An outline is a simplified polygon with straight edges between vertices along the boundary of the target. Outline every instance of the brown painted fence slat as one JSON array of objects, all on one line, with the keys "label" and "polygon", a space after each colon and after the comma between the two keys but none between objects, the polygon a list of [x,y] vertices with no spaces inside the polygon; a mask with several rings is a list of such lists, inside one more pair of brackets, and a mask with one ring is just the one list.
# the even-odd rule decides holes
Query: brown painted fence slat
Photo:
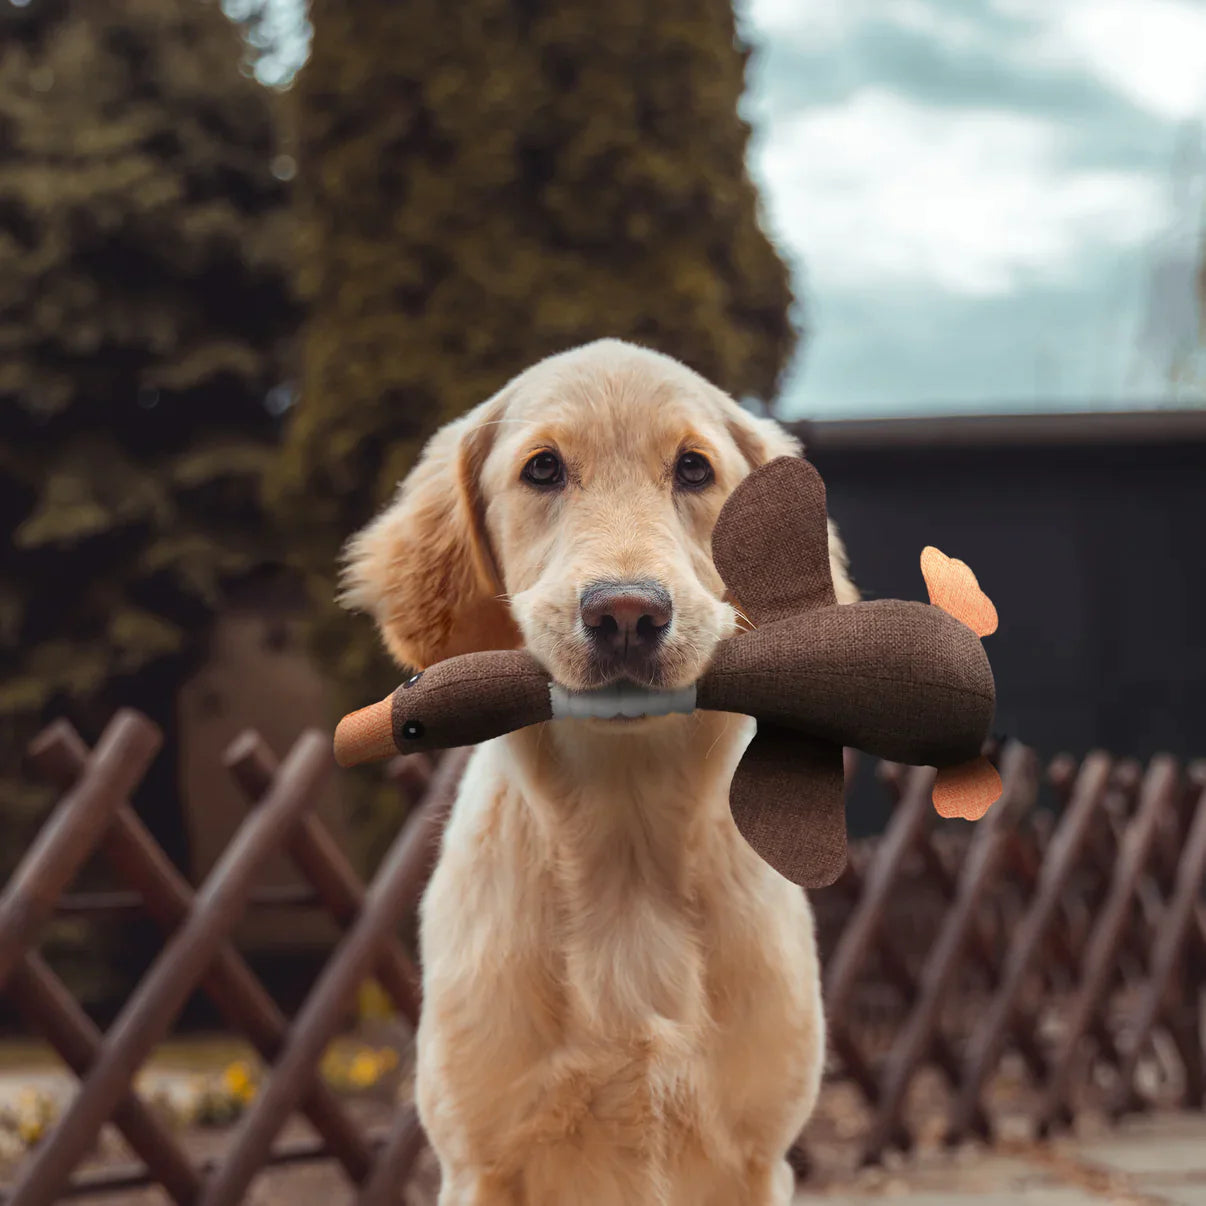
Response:
[{"label": "brown painted fence slat", "polygon": [[[1164,989],[1157,997],[1156,1018],[1175,1049],[1182,1076],[1181,1104],[1193,1105],[1201,1102],[1206,1089],[1206,1065],[1202,1046],[1200,996],[1203,979],[1202,944],[1196,940],[1192,927],[1181,927],[1177,952],[1167,951],[1169,966],[1162,974]],[[1167,943],[1166,931],[1175,913],[1173,905],[1180,876],[1185,874],[1184,860],[1200,802],[1206,765],[1197,762],[1184,777],[1178,799],[1179,807],[1168,812],[1165,824],[1159,828],[1153,874],[1140,884],[1141,903],[1146,924],[1144,965],[1148,968],[1147,985],[1151,983],[1162,943]],[[1144,1098],[1133,1092],[1126,1094],[1131,1109],[1144,1109]],[[1120,1054],[1113,1061],[1119,1077],[1123,1076],[1125,1059]],[[1116,1104],[1110,1110],[1117,1114]]]},{"label": "brown painted fence slat", "polygon": [[11,1206],[42,1206],[53,1201],[67,1182],[71,1172],[87,1152],[153,1047],[164,1036],[228,931],[238,919],[257,872],[276,849],[331,768],[330,740],[313,732],[298,739],[269,797],[238,831],[196,897],[187,919],[171,938],[109,1031],[101,1054],[63,1118],[22,1169],[9,1199]]},{"label": "brown painted fence slat", "polygon": [[864,1152],[864,1160],[876,1160],[901,1131],[900,1113],[909,1084],[930,1047],[944,995],[964,951],[981,900],[996,874],[1008,830],[1031,808],[1037,796],[1037,773],[1033,752],[1015,743],[1006,748],[1002,760],[1003,796],[978,825],[960,876],[955,902],[935,940],[920,981],[918,998],[886,1061],[877,1111]]},{"label": "brown painted fence slat", "polygon": [[[1102,802],[1111,765],[1108,756],[1098,753],[1087,758],[1078,775],[1073,799],[1047,850],[1033,902],[1009,946],[998,988],[970,1040],[958,1097],[951,1111],[948,1126],[948,1137],[953,1141],[965,1135],[980,1104],[981,1093],[1001,1051],[1011,1016],[1017,1011],[1020,993],[1057,911],[1071,873],[1081,856],[1083,847]],[[1023,1024],[1036,1030],[1030,1017]]]},{"label": "brown painted fence slat", "polygon": [[1105,993],[1118,969],[1113,957],[1118,950],[1134,903],[1134,892],[1148,858],[1162,811],[1172,806],[1176,787],[1176,765],[1169,757],[1154,760],[1143,783],[1140,807],[1127,830],[1107,900],[1090,938],[1082,966],[1081,985],[1069,1011],[1064,1037],[1056,1055],[1035,1123],[1040,1135],[1071,1121],[1070,1095],[1075,1062],[1093,1014],[1100,1010]]},{"label": "brown painted fence slat", "polygon": [[[302,818],[288,840],[288,853],[308,880],[336,922],[345,927],[358,915],[364,904],[365,893],[363,885],[344,855],[316,816],[309,815]],[[417,1027],[421,997],[418,971],[395,937],[386,934],[382,939],[373,972],[412,1027]],[[249,799],[255,801],[269,789],[279,769],[276,757],[258,734],[247,732],[237,739],[226,752],[225,764]]]},{"label": "brown painted fence slat", "polygon": [[[194,893],[126,802],[118,806],[100,847],[119,877],[136,889],[153,921],[168,935],[175,931],[188,917],[194,906]],[[229,940],[221,942],[200,981],[203,989],[236,1032],[243,1032],[266,1062],[274,1060],[284,1042],[289,1023]],[[354,1181],[363,1178],[371,1157],[355,1125],[330,1091],[319,1084],[303,1105],[306,1115]],[[86,745],[70,726],[56,725],[36,741],[29,758],[45,778],[66,791],[87,771]]]},{"label": "brown painted fence slat", "polygon": [[[102,1050],[103,1036],[59,980],[37,954],[27,954],[12,972],[8,991],[33,1032],[41,1032],[79,1078],[86,1077]],[[133,1092],[128,1092],[113,1108],[112,1121],[129,1144],[173,1200],[183,1206],[195,1202],[200,1189],[200,1178],[168,1129]]]},{"label": "brown painted fence slat", "polygon": [[410,1107],[403,1107],[370,1178],[361,1188],[356,1200],[357,1206],[396,1206],[401,1197],[401,1188],[406,1185],[415,1162],[427,1142],[415,1110]]},{"label": "brown painted fence slat", "polygon": [[[1130,1045],[1120,1069],[1120,1084],[1111,1103],[1112,1111],[1117,1115],[1132,1104],[1132,1094],[1138,1061],[1158,1019],[1166,992],[1189,943],[1201,948],[1201,941],[1195,941],[1192,928],[1195,906],[1199,904],[1206,877],[1206,767],[1198,766],[1194,775],[1199,791],[1190,829],[1179,865],[1173,896],[1157,932],[1150,979],[1146,986],[1135,1023]],[[1190,1088],[1190,1094],[1198,1092],[1198,1099],[1187,1104],[1202,1105],[1199,1087]]]},{"label": "brown painted fence slat", "polygon": [[[240,1126],[225,1162],[208,1184],[202,1199],[203,1206],[232,1206],[240,1201],[269,1154],[275,1137],[315,1075],[319,1059],[339,1025],[358,986],[371,969],[382,937],[401,921],[406,906],[430,863],[429,826],[422,815],[413,819],[396,838],[364,900],[364,906],[333,955],[296,1018],[289,1040]],[[432,790],[440,797],[450,789],[444,785],[459,775],[459,758],[453,757],[438,771]]]},{"label": "brown painted fence slat", "polygon": [[[61,897],[55,907],[55,916],[84,918],[95,920],[132,920],[145,916],[146,910],[142,897],[136,892],[121,890],[71,892]],[[249,898],[248,907],[257,911],[313,909],[322,903],[312,889],[291,885],[267,885],[254,891]]]},{"label": "brown painted fence slat", "polygon": [[0,896],[0,987],[53,911],[58,897],[91,855],[118,805],[133,791],[161,744],[160,732],[142,716],[128,711],[119,713],[107,728],[90,759],[90,772],[59,804],[14,873]]}]

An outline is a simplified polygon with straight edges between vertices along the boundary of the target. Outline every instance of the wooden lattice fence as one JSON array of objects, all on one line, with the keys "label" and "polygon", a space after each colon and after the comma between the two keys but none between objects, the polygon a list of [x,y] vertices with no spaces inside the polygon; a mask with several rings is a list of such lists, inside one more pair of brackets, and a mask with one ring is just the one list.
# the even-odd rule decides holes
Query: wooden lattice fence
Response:
[{"label": "wooden lattice fence", "polygon": [[[311,806],[331,763],[329,737],[306,732],[280,763],[254,733],[241,736],[224,760],[249,802],[248,816],[203,884],[191,887],[164,855],[128,802],[161,743],[153,723],[128,710],[114,719],[93,750],[61,721],[42,734],[29,752],[32,767],[61,790],[61,799],[0,896],[0,991],[80,1079],[80,1089],[52,1130],[24,1160],[3,1195],[10,1206],[43,1206],[71,1194],[156,1184],[180,1206],[234,1204],[268,1165],[301,1159],[336,1161],[357,1204],[398,1202],[425,1141],[411,1102],[402,1101],[388,1125],[370,1128],[322,1081],[318,1066],[365,977],[374,976],[412,1028],[420,1010],[419,974],[397,931],[418,906],[467,753],[454,750],[435,765],[420,757],[397,762],[392,772],[422,796],[370,884],[364,885]],[[1173,1054],[1156,1069],[1164,1098],[1198,1109],[1205,1089],[1199,1007],[1206,957],[1206,766],[1183,769],[1163,755],[1144,768],[1097,751],[1080,762],[1061,757],[1042,775],[1034,752],[1012,743],[999,753],[1005,796],[977,826],[943,826],[929,802],[933,771],[892,766],[878,768],[894,808],[883,836],[856,845],[840,882],[814,897],[824,960],[833,1078],[855,1086],[867,1116],[857,1140],[863,1161],[916,1141],[907,1099],[919,1073],[937,1073],[945,1087],[945,1139],[992,1138],[997,1123],[991,1084],[1006,1058],[1025,1068],[1033,1129],[1047,1135],[1088,1107],[1116,1116],[1148,1105],[1153,1035]],[[219,1156],[199,1162],[133,1087],[139,1070],[198,986],[263,1059],[266,1071],[260,1090]],[[144,910],[163,931],[163,947],[106,1032],[101,1033],[39,953],[39,940],[52,914],[84,907],[69,887],[94,852],[103,856],[127,891],[107,897],[108,909]],[[308,883],[303,900],[323,906],[344,931],[296,1016],[287,1018],[231,941],[267,858],[286,850]],[[136,1168],[77,1173],[108,1123],[117,1128],[142,1164]],[[295,1112],[309,1119],[317,1138],[283,1144],[281,1130]],[[802,1174],[812,1165],[814,1136],[806,1131],[795,1151]]]}]

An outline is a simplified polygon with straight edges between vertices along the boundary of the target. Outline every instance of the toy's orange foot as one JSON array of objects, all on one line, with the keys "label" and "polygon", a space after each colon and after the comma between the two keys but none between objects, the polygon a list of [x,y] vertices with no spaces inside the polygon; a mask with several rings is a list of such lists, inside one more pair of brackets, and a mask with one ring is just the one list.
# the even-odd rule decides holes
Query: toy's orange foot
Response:
[{"label": "toy's orange foot", "polygon": [[921,568],[932,603],[965,624],[982,637],[995,632],[998,625],[998,617],[994,605],[981,589],[973,572],[963,561],[948,557],[935,547],[927,545],[921,556]]},{"label": "toy's orange foot", "polygon": [[984,756],[958,766],[945,768],[938,772],[931,798],[937,811],[944,818],[957,817],[972,821],[979,820],[1002,793],[1002,782],[996,769]]}]

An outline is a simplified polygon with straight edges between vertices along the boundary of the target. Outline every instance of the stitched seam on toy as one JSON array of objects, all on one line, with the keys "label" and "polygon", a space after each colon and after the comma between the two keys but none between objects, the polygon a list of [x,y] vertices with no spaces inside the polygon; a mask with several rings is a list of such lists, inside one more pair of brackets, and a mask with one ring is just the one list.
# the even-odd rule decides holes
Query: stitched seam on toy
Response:
[{"label": "stitched seam on toy", "polygon": [[[430,700],[454,690],[463,690],[467,679],[461,678],[431,685],[423,694],[421,698],[425,700]],[[496,681],[531,680],[531,671],[517,671],[516,672],[491,674],[490,678]]]}]

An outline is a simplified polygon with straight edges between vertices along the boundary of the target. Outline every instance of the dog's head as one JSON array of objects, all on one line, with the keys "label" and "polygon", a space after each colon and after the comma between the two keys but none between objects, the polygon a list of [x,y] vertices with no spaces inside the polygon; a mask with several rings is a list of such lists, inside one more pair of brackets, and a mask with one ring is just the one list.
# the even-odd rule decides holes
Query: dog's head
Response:
[{"label": "dog's head", "polygon": [[[374,615],[388,647],[399,663],[420,668],[458,653],[524,646],[541,661],[554,679],[571,689],[599,686],[622,678],[657,687],[683,687],[699,677],[719,643],[739,622],[710,556],[711,529],[726,498],[751,469],[781,454],[799,454],[798,442],[774,422],[752,416],[710,383],[667,356],[606,339],[547,359],[518,376],[493,397],[436,434],[388,507],[348,544],[343,600]],[[839,541],[831,529],[831,562],[839,601],[855,599]]]}]

